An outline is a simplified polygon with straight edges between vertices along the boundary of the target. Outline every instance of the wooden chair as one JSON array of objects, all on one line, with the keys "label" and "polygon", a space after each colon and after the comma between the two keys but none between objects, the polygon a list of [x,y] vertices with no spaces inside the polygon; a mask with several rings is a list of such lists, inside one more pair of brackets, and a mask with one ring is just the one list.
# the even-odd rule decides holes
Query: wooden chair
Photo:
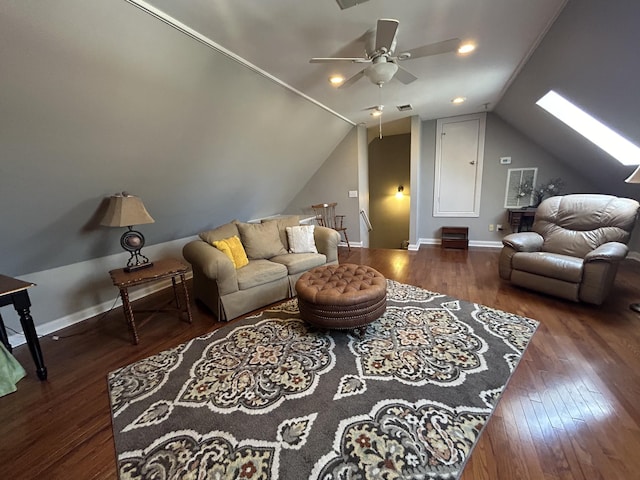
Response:
[{"label": "wooden chair", "polygon": [[315,215],[316,222],[320,226],[331,228],[343,234],[348,247],[350,253],[350,246],[346,232],[347,228],[343,224],[345,215],[335,215],[335,208],[338,202],[312,205]]}]

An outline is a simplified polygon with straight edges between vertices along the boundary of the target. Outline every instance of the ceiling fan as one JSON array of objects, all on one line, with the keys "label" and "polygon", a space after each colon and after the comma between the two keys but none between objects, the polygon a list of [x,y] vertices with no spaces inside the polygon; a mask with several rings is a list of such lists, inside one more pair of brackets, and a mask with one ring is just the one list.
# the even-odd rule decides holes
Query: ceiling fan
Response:
[{"label": "ceiling fan", "polygon": [[401,61],[419,58],[455,51],[459,46],[461,42],[459,38],[455,38],[419,47],[406,51],[394,56],[397,39],[397,33],[400,21],[393,19],[378,19],[376,28],[368,31],[366,35],[365,56],[361,57],[326,57],[312,58],[309,63],[349,62],[354,63],[367,63],[371,64],[345,81],[339,88],[349,87],[365,75],[373,83],[379,86],[390,81],[394,77],[404,84],[409,84],[418,78],[397,64]]}]

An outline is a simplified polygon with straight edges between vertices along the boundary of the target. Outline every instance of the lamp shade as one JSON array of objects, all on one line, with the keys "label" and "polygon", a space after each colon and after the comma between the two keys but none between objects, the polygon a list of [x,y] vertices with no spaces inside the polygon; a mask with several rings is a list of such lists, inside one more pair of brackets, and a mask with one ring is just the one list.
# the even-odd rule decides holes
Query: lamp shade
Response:
[{"label": "lamp shade", "polygon": [[109,204],[106,212],[100,224],[103,226],[118,227],[127,227],[135,225],[154,223],[154,220],[147,211],[142,201],[139,197],[122,192],[124,193],[114,195],[109,198]]},{"label": "lamp shade", "polygon": [[640,166],[638,166],[634,172],[624,181],[627,183],[640,183]]}]

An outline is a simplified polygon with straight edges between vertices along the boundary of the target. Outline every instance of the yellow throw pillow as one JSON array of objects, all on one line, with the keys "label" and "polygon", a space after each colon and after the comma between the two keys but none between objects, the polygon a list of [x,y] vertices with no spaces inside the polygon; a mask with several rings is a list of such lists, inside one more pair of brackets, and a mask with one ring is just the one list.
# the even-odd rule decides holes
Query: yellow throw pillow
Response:
[{"label": "yellow throw pillow", "polygon": [[222,240],[212,242],[212,245],[222,251],[231,260],[237,270],[249,263],[245,250],[238,236],[233,236]]}]

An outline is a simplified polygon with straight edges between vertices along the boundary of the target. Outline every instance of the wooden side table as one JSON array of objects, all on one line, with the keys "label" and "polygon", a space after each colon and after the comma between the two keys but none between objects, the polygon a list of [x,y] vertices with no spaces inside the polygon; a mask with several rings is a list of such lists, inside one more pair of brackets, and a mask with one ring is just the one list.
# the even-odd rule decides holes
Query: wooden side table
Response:
[{"label": "wooden side table", "polygon": [[[168,259],[154,262],[152,267],[128,273],[121,268],[109,271],[114,285],[119,288],[125,317],[132,335],[133,344],[138,344],[139,340],[134,317],[134,312],[131,306],[128,293],[128,288],[165,279],[171,278],[176,306],[155,309],[137,310],[137,312],[152,312],[149,316],[140,323],[141,325],[149,320],[157,313],[163,311],[175,311],[180,315],[186,313],[188,322],[192,324],[192,318],[188,293],[185,280],[185,275],[189,268],[178,260]],[[181,308],[176,280],[179,276],[185,305]]]},{"label": "wooden side table", "polygon": [[[18,314],[30,352],[36,365],[36,372],[40,380],[47,380],[47,369],[45,365],[33,319],[30,313],[30,308],[31,304],[27,289],[35,285],[35,284],[10,277],[4,275],[0,275],[0,307],[12,304]],[[9,343],[4,324],[0,315],[0,339],[10,353],[13,349]]]},{"label": "wooden side table", "polygon": [[508,219],[512,232],[530,231],[535,218],[536,211],[537,211],[536,207],[524,207],[526,208],[508,209]]}]

